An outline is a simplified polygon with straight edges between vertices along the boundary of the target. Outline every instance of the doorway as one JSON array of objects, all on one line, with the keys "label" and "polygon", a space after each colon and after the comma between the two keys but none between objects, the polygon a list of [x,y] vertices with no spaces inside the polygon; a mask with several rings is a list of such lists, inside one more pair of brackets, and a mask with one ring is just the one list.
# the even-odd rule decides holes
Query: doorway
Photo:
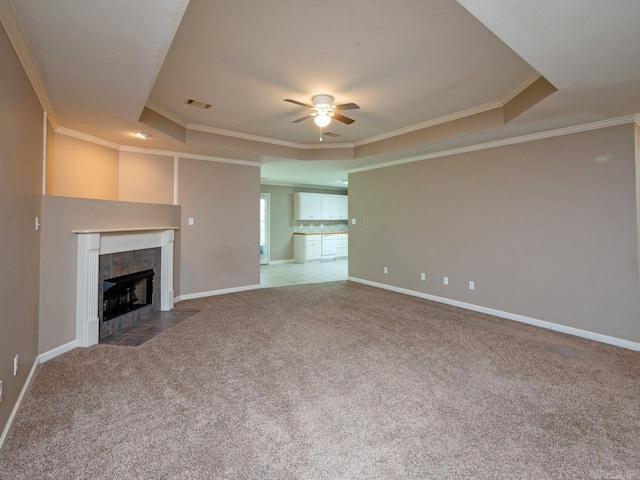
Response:
[{"label": "doorway", "polygon": [[261,194],[260,197],[260,265],[265,265],[269,264],[270,252],[269,240],[270,238],[270,194]]}]

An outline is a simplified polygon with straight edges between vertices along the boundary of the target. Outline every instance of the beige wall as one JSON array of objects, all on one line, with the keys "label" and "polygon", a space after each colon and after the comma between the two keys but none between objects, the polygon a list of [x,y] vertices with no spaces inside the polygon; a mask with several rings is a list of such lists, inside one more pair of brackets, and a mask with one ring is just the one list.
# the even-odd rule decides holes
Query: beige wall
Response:
[{"label": "beige wall", "polygon": [[[179,158],[179,202],[182,207],[181,294],[194,294],[229,288],[260,284],[259,259],[259,216],[260,168],[254,167]],[[189,226],[187,222],[189,217],[194,218],[194,226]]]},{"label": "beige wall", "polygon": [[[28,376],[37,355],[38,333],[38,304],[40,232],[34,230],[35,217],[41,212],[43,110],[2,27],[0,27],[0,145],[0,273],[0,377],[4,386],[3,400],[0,404],[0,433],[4,430],[7,421]],[[13,376],[13,356],[19,354],[19,368],[17,376]]]},{"label": "beige wall", "polygon": [[120,152],[119,163],[119,200],[124,201],[163,204],[173,204],[174,174],[174,157],[127,152]]},{"label": "beige wall", "polygon": [[334,194],[347,194],[347,189],[342,189],[338,190],[317,188],[276,186],[268,185],[261,185],[261,193],[269,193],[271,198],[270,217],[270,259],[273,261],[294,259],[293,239],[294,225],[293,213],[294,209],[294,198],[293,194],[297,192],[304,192]]},{"label": "beige wall", "polygon": [[[75,317],[77,250],[77,236],[71,232],[75,229],[99,228],[179,226],[181,207],[177,206],[161,205],[49,196],[44,196],[42,202],[42,239],[41,254],[40,333],[39,352],[43,353],[75,340]],[[179,272],[180,264],[180,232],[176,232],[176,237],[174,261],[174,272]],[[178,294],[179,277],[174,279],[174,288]]]},{"label": "beige wall", "polygon": [[59,196],[118,200],[119,151],[62,134],[54,133],[53,157],[47,159],[47,194]]},{"label": "beige wall", "polygon": [[[614,127],[352,174],[349,179],[350,217],[357,219],[357,225],[350,225],[349,276],[409,289],[637,342],[640,338],[638,252],[634,126]],[[476,281],[476,291],[468,290],[468,281]],[[449,286],[442,285],[444,275],[450,278]],[[420,272],[427,273],[427,281],[420,281]],[[389,274],[383,275],[383,266],[389,267]]]}]

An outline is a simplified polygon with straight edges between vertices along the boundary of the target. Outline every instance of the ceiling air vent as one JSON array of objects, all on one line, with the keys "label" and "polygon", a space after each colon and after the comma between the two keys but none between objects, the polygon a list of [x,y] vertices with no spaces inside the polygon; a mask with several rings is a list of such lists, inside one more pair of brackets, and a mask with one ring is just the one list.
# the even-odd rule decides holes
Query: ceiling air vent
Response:
[{"label": "ceiling air vent", "polygon": [[331,132],[327,132],[322,135],[324,136],[331,137],[333,138],[341,136],[342,135],[335,133]]},{"label": "ceiling air vent", "polygon": [[198,108],[205,109],[209,109],[213,106],[212,105],[207,103],[192,99],[186,99],[185,104],[193,106]]}]

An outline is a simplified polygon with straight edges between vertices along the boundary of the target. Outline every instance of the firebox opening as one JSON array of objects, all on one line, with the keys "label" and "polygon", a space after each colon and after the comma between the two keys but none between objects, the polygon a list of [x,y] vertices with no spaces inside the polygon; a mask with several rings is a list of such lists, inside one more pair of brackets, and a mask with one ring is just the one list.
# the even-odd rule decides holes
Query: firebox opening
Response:
[{"label": "firebox opening", "polygon": [[154,271],[152,269],[108,279],[104,280],[103,313],[103,322],[104,322],[152,303],[153,287],[153,281]]}]

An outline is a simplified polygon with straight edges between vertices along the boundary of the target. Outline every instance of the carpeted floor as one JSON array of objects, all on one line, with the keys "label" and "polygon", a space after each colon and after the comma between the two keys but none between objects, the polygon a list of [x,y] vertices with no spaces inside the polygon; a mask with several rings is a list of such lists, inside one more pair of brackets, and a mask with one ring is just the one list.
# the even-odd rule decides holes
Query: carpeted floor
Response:
[{"label": "carpeted floor", "polygon": [[183,302],[176,308],[197,311],[193,316],[139,347],[100,345],[67,353],[40,366],[7,443],[0,454],[0,479],[13,479],[475,479],[640,479],[640,353],[348,282],[339,282],[259,290]]}]

